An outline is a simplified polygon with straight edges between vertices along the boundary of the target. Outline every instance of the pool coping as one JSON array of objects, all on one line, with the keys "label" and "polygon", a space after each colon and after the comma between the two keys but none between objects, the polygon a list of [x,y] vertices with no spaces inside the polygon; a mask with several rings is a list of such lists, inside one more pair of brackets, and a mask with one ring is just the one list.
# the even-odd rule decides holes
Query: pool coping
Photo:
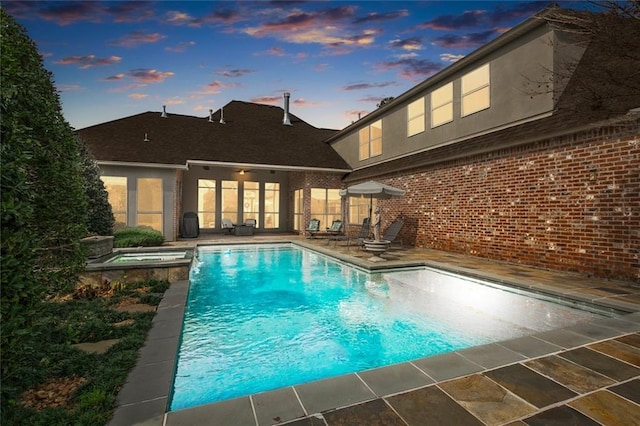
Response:
[{"label": "pool coping", "polygon": [[[138,424],[152,426],[169,426],[185,424],[204,424],[215,418],[220,425],[258,425],[273,424],[274,418],[283,423],[311,417],[315,414],[432,385],[447,380],[569,350],[599,341],[640,331],[640,305],[607,300],[561,291],[545,285],[535,286],[512,282],[501,277],[497,280],[476,271],[430,261],[394,262],[376,266],[373,270],[407,267],[426,266],[549,295],[578,303],[629,312],[615,318],[600,318],[585,324],[557,329],[511,340],[503,341],[392,365],[310,382],[200,406],[168,412],[183,321],[190,284],[188,280],[174,282],[163,296],[136,365],[129,375],[117,398],[117,407],[108,425],[114,426]],[[296,244],[369,270],[370,265],[339,253],[323,250],[314,245],[291,241]],[[207,243],[200,246],[225,245],[230,243],[211,244]],[[393,378],[391,388],[387,383]]]}]

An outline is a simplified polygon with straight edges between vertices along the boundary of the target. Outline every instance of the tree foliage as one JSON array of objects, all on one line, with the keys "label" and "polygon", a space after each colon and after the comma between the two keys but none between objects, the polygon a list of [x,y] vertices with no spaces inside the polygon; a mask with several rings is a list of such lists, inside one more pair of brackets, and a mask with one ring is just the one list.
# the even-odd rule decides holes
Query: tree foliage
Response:
[{"label": "tree foliage", "polygon": [[3,405],[16,371],[14,367],[29,348],[24,346],[24,336],[30,332],[30,325],[37,314],[39,304],[46,294],[76,282],[78,272],[84,265],[84,256],[78,240],[86,234],[86,206],[78,147],[71,128],[62,116],[60,103],[49,72],[45,70],[37,48],[20,25],[0,8],[0,48],[2,53],[0,66],[1,150],[1,270],[1,309],[2,331],[0,338],[2,357]]},{"label": "tree foliage", "polygon": [[111,206],[108,200],[108,194],[103,182],[100,178],[100,170],[93,157],[84,143],[78,140],[81,162],[82,160],[82,170],[84,178],[84,188],[88,204],[87,225],[87,230],[90,234],[105,235],[112,235],[115,221]]},{"label": "tree foliage", "polygon": [[380,108],[384,106],[394,100],[394,97],[390,96],[391,97],[386,97],[381,100],[376,106],[378,108]]}]

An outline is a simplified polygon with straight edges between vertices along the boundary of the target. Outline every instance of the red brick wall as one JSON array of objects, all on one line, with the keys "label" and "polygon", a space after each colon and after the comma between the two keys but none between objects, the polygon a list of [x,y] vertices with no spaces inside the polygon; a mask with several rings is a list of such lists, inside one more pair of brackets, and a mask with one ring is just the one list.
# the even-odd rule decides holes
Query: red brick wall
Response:
[{"label": "red brick wall", "polygon": [[380,201],[383,214],[383,229],[400,213],[407,217],[402,231],[403,241],[407,244],[526,264],[544,268],[579,272],[600,277],[640,281],[640,135],[637,124],[631,128],[606,128],[539,142],[435,165],[418,170],[380,178],[382,182],[408,190],[404,198]]}]

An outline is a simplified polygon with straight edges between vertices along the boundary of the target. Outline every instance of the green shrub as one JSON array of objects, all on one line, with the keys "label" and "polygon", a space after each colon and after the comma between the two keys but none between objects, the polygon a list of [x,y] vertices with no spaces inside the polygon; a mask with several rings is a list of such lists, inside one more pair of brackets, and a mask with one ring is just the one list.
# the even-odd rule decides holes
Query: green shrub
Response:
[{"label": "green shrub", "polygon": [[143,246],[145,247],[162,245],[164,241],[164,237],[162,233],[148,227],[129,227],[123,228],[114,231],[114,247],[122,248]]},{"label": "green shrub", "polygon": [[100,178],[100,170],[95,160],[83,142],[78,140],[82,171],[85,180],[84,185],[85,194],[87,199],[88,207],[87,222],[86,224],[88,233],[91,234],[107,236],[112,235],[115,221],[111,206],[108,200],[108,194],[103,182]]},{"label": "green shrub", "polygon": [[78,146],[71,127],[64,119],[58,94],[53,83],[52,74],[44,68],[43,61],[34,42],[26,35],[26,30],[0,8],[0,50],[3,56],[0,71],[0,156],[2,160],[2,172],[0,178],[0,244],[1,248],[0,265],[0,316],[2,320],[2,330],[0,334],[1,364],[0,410],[4,410],[6,397],[22,377],[20,368],[32,352],[33,323],[40,315],[41,302],[46,295],[71,286],[77,282],[78,274],[84,267],[86,259],[80,245],[80,239],[86,235],[86,216],[87,208],[80,165]]}]

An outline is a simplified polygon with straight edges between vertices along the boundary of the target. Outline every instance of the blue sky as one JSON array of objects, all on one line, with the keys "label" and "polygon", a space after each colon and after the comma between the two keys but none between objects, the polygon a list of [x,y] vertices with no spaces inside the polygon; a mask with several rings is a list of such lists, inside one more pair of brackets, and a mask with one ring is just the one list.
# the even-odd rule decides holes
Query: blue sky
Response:
[{"label": "blue sky", "polygon": [[[167,112],[206,117],[210,108],[216,110],[233,100],[237,100],[283,106],[283,92],[291,92],[291,111],[314,126],[339,129],[375,109],[381,99],[400,94],[526,19],[550,3],[546,1],[317,1],[311,2],[279,1],[156,1],[104,2],[2,1],[2,7],[27,29],[28,35],[37,43],[47,69],[52,71],[66,118],[73,127],[79,128],[147,111],[162,111],[162,105],[167,105]],[[577,3],[561,2],[569,8]]]}]

